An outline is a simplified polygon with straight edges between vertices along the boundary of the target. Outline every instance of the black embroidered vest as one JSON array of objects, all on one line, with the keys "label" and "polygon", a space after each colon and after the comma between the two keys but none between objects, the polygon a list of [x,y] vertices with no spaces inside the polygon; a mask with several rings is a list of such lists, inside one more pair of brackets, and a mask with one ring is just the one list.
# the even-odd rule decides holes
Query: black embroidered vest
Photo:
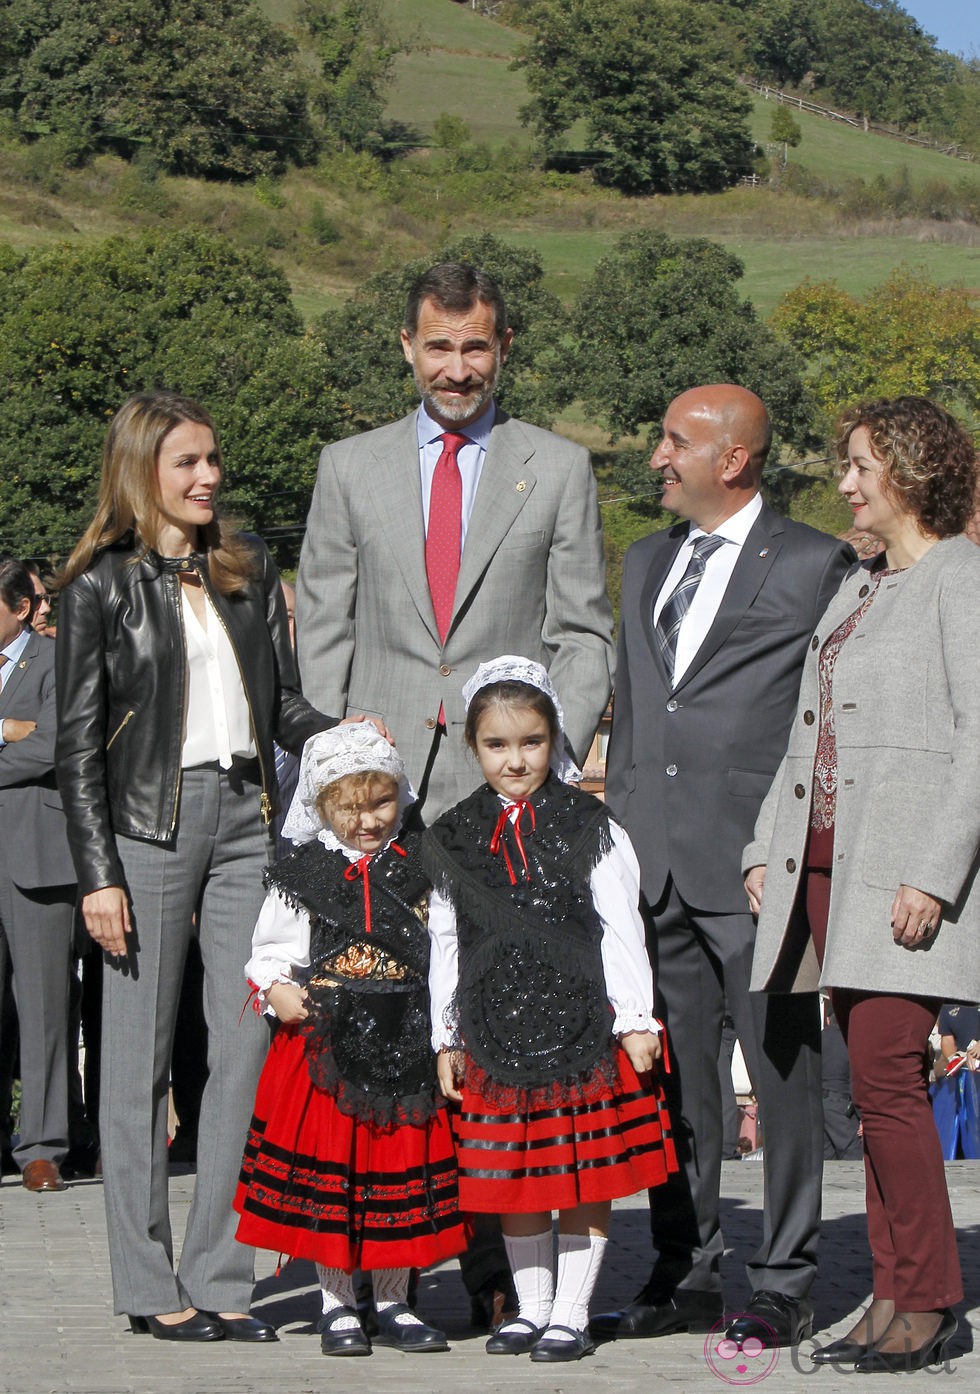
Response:
[{"label": "black embroidered vest", "polygon": [[457,915],[460,968],[456,1002],[463,1045],[482,1075],[508,1089],[537,1091],[579,1083],[600,1067],[609,1072],[615,1048],[601,956],[602,925],[591,896],[590,874],[611,845],[607,810],[599,800],[551,777],[530,799],[536,822],[532,830],[528,812],[522,814],[520,841],[509,822],[503,831],[515,885],[502,849],[494,856],[489,846],[504,805],[486,784],[439,819],[423,837],[423,862],[433,881],[452,901]]},{"label": "black embroidered vest", "polygon": [[435,1061],[430,1045],[427,909],[431,884],[420,864],[418,834],[400,838],[403,857],[392,846],[372,858],[368,866],[371,924],[369,934],[366,927],[364,881],[341,852],[328,850],[314,840],[269,867],[265,882],[291,905],[307,910],[311,919],[310,970],[307,985],[309,1016],[301,1025],[312,1082],[333,1095],[341,1111],[383,1127],[423,1121],[438,1107]]}]

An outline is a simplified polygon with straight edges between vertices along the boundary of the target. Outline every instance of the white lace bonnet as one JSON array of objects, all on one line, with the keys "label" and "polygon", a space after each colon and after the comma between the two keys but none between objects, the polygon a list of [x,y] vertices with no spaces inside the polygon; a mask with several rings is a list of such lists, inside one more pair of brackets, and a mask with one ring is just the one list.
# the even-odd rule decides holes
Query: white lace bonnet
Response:
[{"label": "white lace bonnet", "polygon": [[296,790],[282,828],[282,837],[297,843],[310,841],[321,833],[325,825],[316,808],[316,799],[324,787],[347,775],[381,772],[397,781],[400,816],[416,798],[401,758],[397,751],[371,722],[336,726],[311,737],[304,746]]},{"label": "white lace bonnet", "polygon": [[566,749],[563,710],[556,690],[546,669],[538,662],[516,655],[502,655],[488,662],[481,663],[475,673],[463,686],[462,694],[467,711],[476,693],[487,686],[502,682],[520,682],[539,689],[549,698],[555,708],[558,724],[558,737],[552,744],[550,764],[555,775],[564,782],[577,782],[584,776]]}]

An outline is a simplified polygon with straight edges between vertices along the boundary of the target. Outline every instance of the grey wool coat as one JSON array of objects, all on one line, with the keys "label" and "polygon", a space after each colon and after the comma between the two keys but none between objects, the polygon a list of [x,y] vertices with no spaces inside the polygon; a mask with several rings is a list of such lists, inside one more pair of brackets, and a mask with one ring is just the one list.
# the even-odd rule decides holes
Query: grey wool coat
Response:
[{"label": "grey wool coat", "polygon": [[[743,869],[767,865],[754,957],[752,989],[782,992],[809,991],[820,985],[971,1001],[980,998],[980,548],[961,536],[939,542],[910,569],[883,579],[873,603],[840,650],[833,676],[838,782],[827,947],[821,975],[797,895],[803,871],[819,720],[818,657],[823,642],[858,606],[868,586],[868,562],[849,573],[816,628],[803,674],[799,704],[786,755],[760,811],[753,838],[743,854]],[[943,900],[942,928],[924,949],[911,951],[893,942],[889,909],[901,883]]]}]

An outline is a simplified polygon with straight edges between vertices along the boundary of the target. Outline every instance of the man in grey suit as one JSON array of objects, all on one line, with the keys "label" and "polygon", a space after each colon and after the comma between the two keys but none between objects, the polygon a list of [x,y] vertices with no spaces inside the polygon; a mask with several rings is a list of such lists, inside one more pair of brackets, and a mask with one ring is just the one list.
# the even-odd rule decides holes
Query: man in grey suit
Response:
[{"label": "man in grey suit", "polygon": [[12,969],[14,995],[19,1019],[22,1093],[19,1142],[13,1155],[28,1191],[64,1190],[59,1166],[68,1149],[68,1032],[72,926],[75,888],[63,814],[54,774],[55,698],[54,644],[30,628],[36,601],[31,575],[23,562],[0,556],[0,892],[0,981]]},{"label": "man in grey suit", "polygon": [[[510,417],[494,404],[493,395],[513,338],[500,289],[486,273],[465,264],[443,263],[422,274],[409,294],[400,341],[422,399],[420,408],[401,421],[327,447],[322,453],[297,579],[298,657],[305,696],[328,711],[382,716],[392,730],[429,822],[477,787],[481,774],[464,743],[462,685],[480,663],[503,652],[519,653],[545,664],[560,695],[573,752],[582,761],[609,698],[613,655],[601,531],[594,476],[587,451],[549,432]],[[488,1325],[516,1303],[498,1227],[486,1217],[461,1265],[477,1325]]]},{"label": "man in grey suit", "polygon": [[[554,434],[508,416],[494,405],[493,392],[513,339],[500,289],[484,272],[466,265],[445,262],[422,275],[409,295],[401,341],[420,393],[422,406],[400,421],[327,447],[322,453],[298,574],[297,619],[299,661],[305,695],[326,710],[381,715],[392,729],[429,821],[473,790],[480,775],[463,742],[462,685],[481,662],[507,650],[544,663],[562,699],[570,742],[578,759],[584,758],[609,695],[612,660],[611,625],[594,477],[587,451]],[[451,475],[449,505],[441,480]]]},{"label": "man in grey suit", "polygon": [[766,1135],[763,1244],[747,1265],[754,1295],[745,1313],[727,1329],[735,1341],[755,1336],[768,1345],[796,1343],[813,1328],[807,1294],[814,1276],[823,1162],[818,998],[768,997],[748,991],[755,928],[741,879],[740,854],[786,747],[804,655],[815,625],[854,556],[849,546],[775,514],[761,498],[760,481],[772,434],[763,402],[744,388],[723,384],[691,389],[670,403],[651,466],[662,475],[665,506],[686,522],[635,542],[626,555],[613,727],[607,764],[606,798],[631,835],[640,862],[659,996],[668,1027],[672,1072],[667,1081],[682,1170],[650,1196],[655,1262],[649,1283],[626,1310],[593,1318],[592,1329],[601,1334],[657,1336],[680,1330],[709,1331],[724,1315],[719,1266],[724,1246],[719,1224],[722,1122],[717,1060],[726,1000],[759,1100]]}]

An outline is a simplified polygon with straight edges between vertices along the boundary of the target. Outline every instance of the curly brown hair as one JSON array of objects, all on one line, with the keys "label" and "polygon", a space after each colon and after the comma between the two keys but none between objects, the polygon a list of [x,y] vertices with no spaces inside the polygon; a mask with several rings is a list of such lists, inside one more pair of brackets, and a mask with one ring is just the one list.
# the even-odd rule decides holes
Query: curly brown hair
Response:
[{"label": "curly brown hair", "polygon": [[961,534],[978,506],[978,455],[971,436],[949,412],[928,398],[910,394],[892,399],[877,399],[847,408],[837,424],[836,447],[841,466],[846,469],[848,444],[854,429],[866,428],[874,455],[882,464],[881,486],[930,535],[941,538]]},{"label": "curly brown hair", "polygon": [[329,825],[342,841],[350,837],[357,827],[359,806],[390,793],[392,798],[398,798],[398,781],[392,776],[382,771],[366,771],[361,773],[344,775],[321,788],[316,795],[315,808],[324,825]]}]

